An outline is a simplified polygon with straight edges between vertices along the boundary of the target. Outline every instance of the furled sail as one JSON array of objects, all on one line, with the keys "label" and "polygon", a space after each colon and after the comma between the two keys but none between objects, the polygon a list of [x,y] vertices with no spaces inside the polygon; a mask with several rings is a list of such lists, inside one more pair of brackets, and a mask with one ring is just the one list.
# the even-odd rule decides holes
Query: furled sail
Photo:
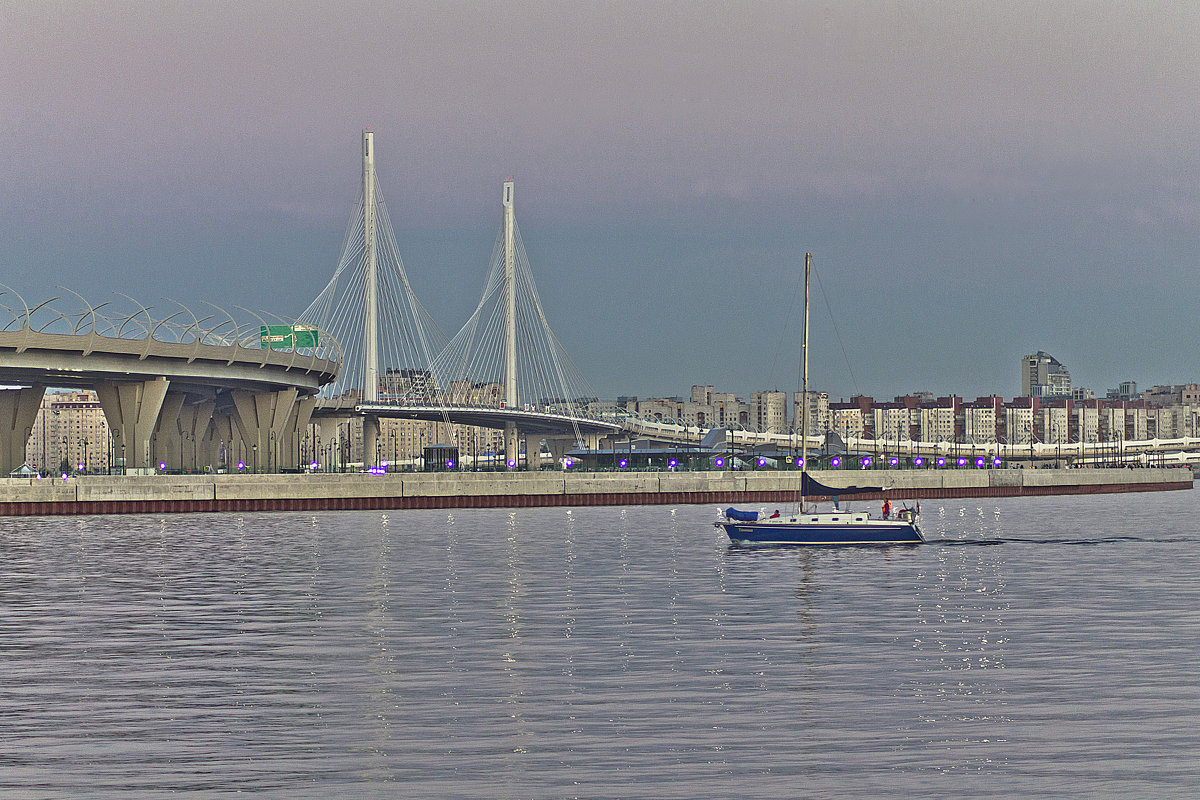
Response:
[{"label": "furled sail", "polygon": [[862,486],[832,487],[813,479],[806,471],[803,475],[802,495],[806,497],[819,496],[840,496],[867,493],[879,493],[885,490],[882,486]]}]

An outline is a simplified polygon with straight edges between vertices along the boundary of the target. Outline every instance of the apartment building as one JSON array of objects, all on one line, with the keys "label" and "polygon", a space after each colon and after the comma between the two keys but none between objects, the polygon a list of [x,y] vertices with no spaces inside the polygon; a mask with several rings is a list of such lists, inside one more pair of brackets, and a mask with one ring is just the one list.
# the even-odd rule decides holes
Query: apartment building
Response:
[{"label": "apartment building", "polygon": [[106,472],[113,463],[112,442],[108,425],[95,391],[72,391],[48,392],[44,395],[26,444],[26,464],[36,471],[48,473],[67,472]]}]

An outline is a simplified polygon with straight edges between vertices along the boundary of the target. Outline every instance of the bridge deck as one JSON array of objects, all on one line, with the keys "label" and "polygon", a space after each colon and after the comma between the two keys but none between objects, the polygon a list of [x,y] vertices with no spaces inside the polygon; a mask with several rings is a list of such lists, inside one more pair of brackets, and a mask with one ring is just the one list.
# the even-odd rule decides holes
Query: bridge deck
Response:
[{"label": "bridge deck", "polygon": [[515,409],[487,408],[463,406],[360,404],[355,409],[359,414],[392,418],[448,422],[502,430],[508,424],[515,424],[522,432],[538,435],[574,435],[577,431],[582,434],[614,434],[623,431],[622,425],[614,422],[550,412]]}]

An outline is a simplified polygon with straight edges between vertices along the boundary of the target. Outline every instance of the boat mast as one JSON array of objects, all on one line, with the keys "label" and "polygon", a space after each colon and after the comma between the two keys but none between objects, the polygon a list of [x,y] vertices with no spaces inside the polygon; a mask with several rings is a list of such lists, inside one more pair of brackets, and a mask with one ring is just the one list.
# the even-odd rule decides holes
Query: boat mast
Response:
[{"label": "boat mast", "polygon": [[807,424],[809,420],[808,407],[809,400],[807,387],[808,381],[808,344],[809,322],[809,280],[811,264],[811,253],[806,253],[804,283],[803,334],[802,343],[802,418],[800,427],[801,431],[801,477],[799,513],[804,513],[804,479],[807,469]]}]

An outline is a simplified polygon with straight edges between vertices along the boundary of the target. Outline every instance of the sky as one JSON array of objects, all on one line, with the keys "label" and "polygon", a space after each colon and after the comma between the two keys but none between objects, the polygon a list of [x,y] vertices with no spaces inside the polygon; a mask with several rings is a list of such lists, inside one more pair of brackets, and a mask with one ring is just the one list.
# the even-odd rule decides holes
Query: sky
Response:
[{"label": "sky", "polygon": [[600,397],[686,395],[694,383],[736,393],[798,388],[803,254],[814,254],[810,387],[840,399],[854,394],[1017,395],[1020,356],[1045,349],[1100,396],[1123,380],[1152,384],[1200,382],[1196,308],[1200,293],[1200,4],[1189,2],[736,2],[208,2],[0,2],[0,281],[34,303],[72,289],[98,303],[121,291],[150,306],[170,299],[298,316],[332,276],[361,181],[360,131],[374,130],[379,178],[411,283],[439,325],[452,336],[478,303],[501,216],[501,183],[513,177],[517,218],[550,324]]}]

